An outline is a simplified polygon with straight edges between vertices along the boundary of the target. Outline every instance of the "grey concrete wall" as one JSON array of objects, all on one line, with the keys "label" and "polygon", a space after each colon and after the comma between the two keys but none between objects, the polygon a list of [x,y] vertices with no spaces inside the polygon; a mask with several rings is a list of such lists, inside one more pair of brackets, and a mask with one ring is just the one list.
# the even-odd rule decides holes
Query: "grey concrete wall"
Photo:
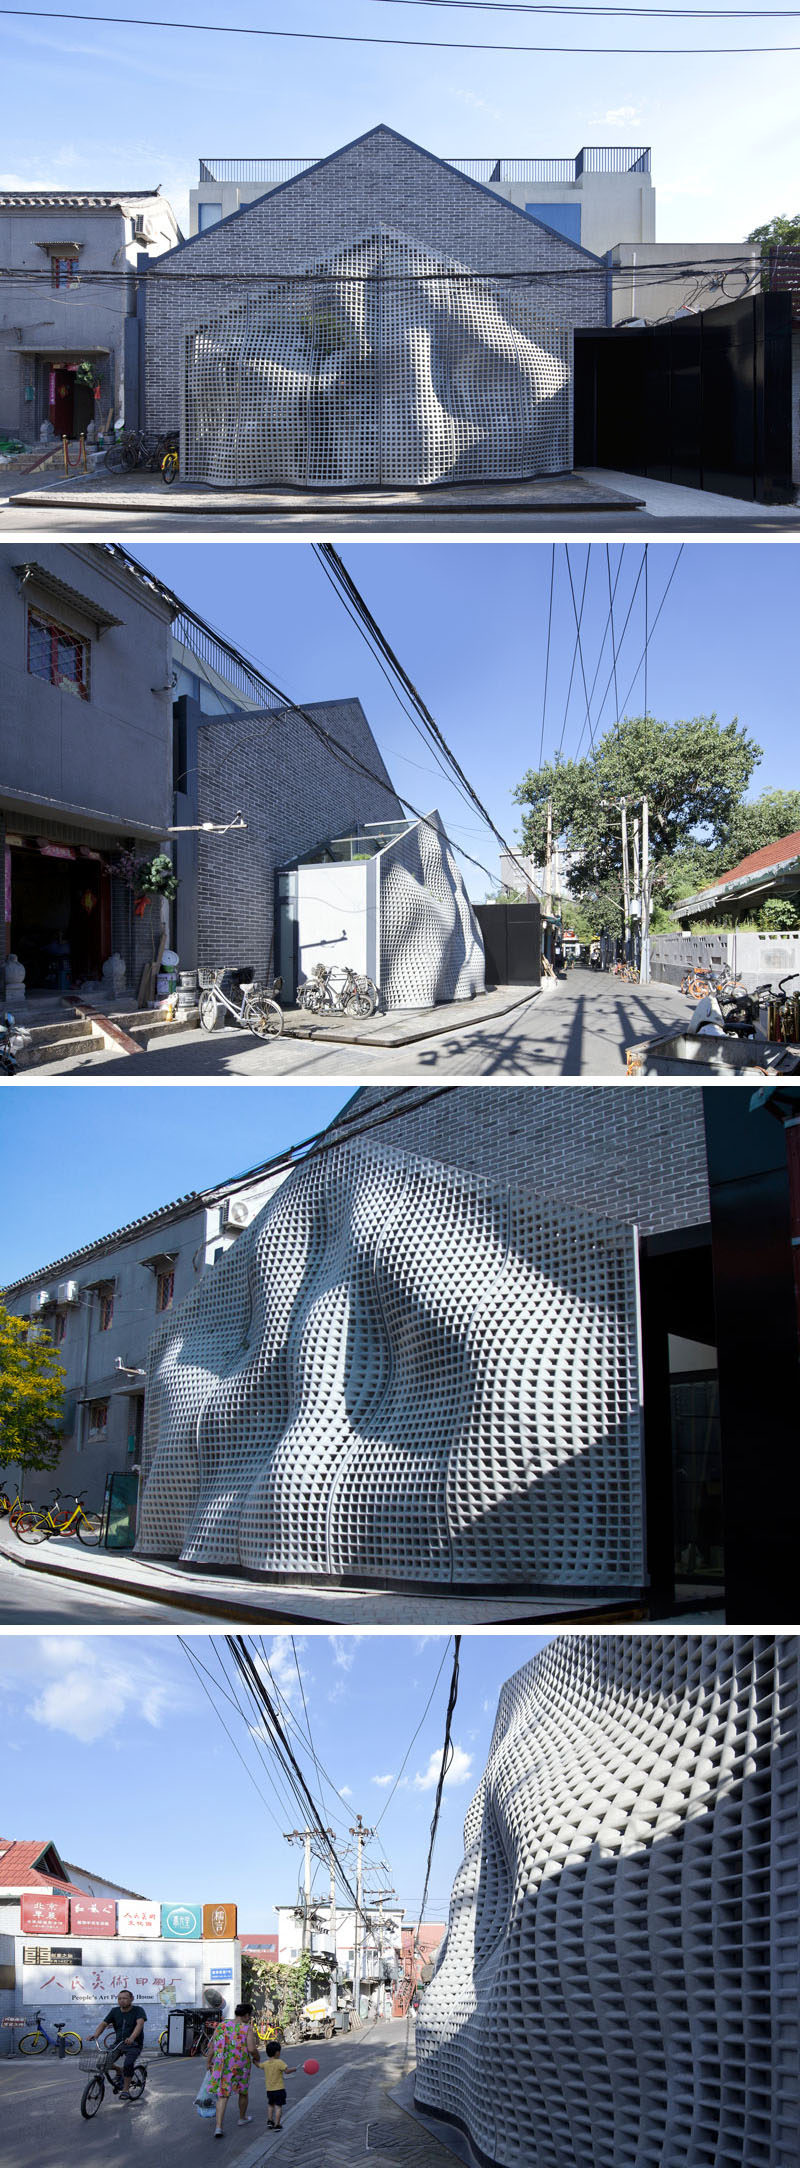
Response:
[{"label": "grey concrete wall", "polygon": [[[701,1094],[654,1087],[633,1096],[613,1087],[576,1087],[565,1092],[539,1086],[491,1089],[466,1085],[424,1105],[424,1089],[409,1095],[409,1110],[375,1133],[396,1148],[417,1151],[495,1180],[524,1183],[563,1202],[625,1222],[635,1221],[645,1233],[705,1222],[710,1211]],[[364,1089],[347,1108],[364,1116],[383,1106],[388,1090]]]},{"label": "grey concrete wall", "polygon": [[189,328],[219,315],[228,304],[246,297],[248,276],[302,272],[357,240],[384,230],[396,234],[440,257],[482,273],[525,272],[544,274],[533,292],[549,315],[568,326],[606,323],[606,271],[594,256],[556,235],[387,128],[380,128],[163,257],[146,281],[146,427],[158,430],[179,425],[183,336]]},{"label": "grey concrete wall", "polygon": [[[154,592],[92,546],[31,548],[9,544],[0,551],[0,788],[7,799],[48,801],[51,810],[91,812],[123,830],[137,826],[161,832],[171,819],[171,672],[169,611]],[[27,625],[29,607],[90,640],[89,698],[84,700],[28,672]],[[15,567],[26,560],[35,562],[86,599],[86,605],[53,595],[32,576],[21,593]],[[90,610],[95,602],[122,621],[98,636]]]},{"label": "grey concrete wall", "polygon": [[361,823],[400,818],[404,815],[358,699],[310,703],[308,712],[384,782],[359,774],[326,747],[293,709],[202,720],[197,730],[198,818],[225,822],[240,808],[248,823],[246,832],[198,838],[198,961],[203,965],[254,963],[260,977],[269,971],[273,937],[275,871],[318,844]]}]

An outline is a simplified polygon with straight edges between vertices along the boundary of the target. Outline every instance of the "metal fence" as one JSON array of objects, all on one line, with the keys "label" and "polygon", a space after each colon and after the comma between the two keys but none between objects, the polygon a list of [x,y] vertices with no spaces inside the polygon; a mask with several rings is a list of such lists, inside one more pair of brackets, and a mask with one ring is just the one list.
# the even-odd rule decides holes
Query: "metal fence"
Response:
[{"label": "metal fence", "polygon": [[[651,154],[649,147],[585,146],[573,157],[512,158],[508,159],[444,157],[442,161],[471,178],[484,182],[507,182],[573,183],[586,174],[614,175],[650,172]],[[242,183],[279,184],[323,161],[317,156],[290,159],[278,158],[210,158],[199,160],[199,184]]]}]

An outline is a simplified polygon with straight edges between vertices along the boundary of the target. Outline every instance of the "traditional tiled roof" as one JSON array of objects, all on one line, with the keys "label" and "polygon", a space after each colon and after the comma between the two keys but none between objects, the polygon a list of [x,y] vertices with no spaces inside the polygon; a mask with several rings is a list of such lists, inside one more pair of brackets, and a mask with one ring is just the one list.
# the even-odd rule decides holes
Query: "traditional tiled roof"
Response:
[{"label": "traditional tiled roof", "polygon": [[0,190],[0,208],[60,209],[90,210],[112,207],[125,203],[159,197],[160,187],[132,190],[82,191],[50,189],[44,190],[10,189]]},{"label": "traditional tiled roof", "polygon": [[718,875],[714,883],[708,886],[718,887],[790,860],[796,856],[800,856],[800,829],[753,852],[728,871]]},{"label": "traditional tiled roof", "polygon": [[0,1888],[54,1890],[78,1897],[85,1894],[78,1886],[72,1883],[52,1841],[0,1839]]}]

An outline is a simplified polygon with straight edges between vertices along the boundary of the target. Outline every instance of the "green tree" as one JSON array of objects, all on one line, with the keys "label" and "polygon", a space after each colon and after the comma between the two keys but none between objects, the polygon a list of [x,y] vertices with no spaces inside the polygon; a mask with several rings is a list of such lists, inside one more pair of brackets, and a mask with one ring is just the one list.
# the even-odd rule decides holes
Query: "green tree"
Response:
[{"label": "green tree", "polygon": [[793,216],[777,215],[768,222],[752,230],[746,237],[748,242],[760,244],[762,264],[764,268],[762,274],[762,286],[766,291],[769,281],[768,272],[771,249],[781,246],[800,247],[800,213]]},{"label": "green tree", "polygon": [[0,1458],[5,1466],[16,1465],[21,1472],[52,1469],[57,1465],[61,1449],[59,1426],[63,1413],[63,1381],[65,1374],[49,1335],[39,1323],[19,1319],[0,1304]]},{"label": "green tree", "polygon": [[330,1967],[321,1959],[317,1962],[307,1951],[293,1964],[278,1964],[246,1952],[242,1955],[242,1999],[252,2001],[257,2023],[263,2028],[266,2021],[271,2020],[285,2026],[297,2017],[304,2004],[318,1994],[327,1992],[330,1978]]},{"label": "green tree", "polygon": [[713,714],[671,724],[648,717],[629,717],[598,740],[592,757],[527,771],[513,795],[523,808],[522,849],[541,863],[545,848],[547,801],[553,801],[553,830],[570,854],[570,888],[577,897],[613,896],[618,917],[622,887],[621,797],[635,804],[648,792],[651,858],[659,888],[676,854],[698,854],[698,867],[704,852],[711,869],[704,878],[713,879],[717,852],[728,840],[734,816],[762,753],[735,719],[724,726]]},{"label": "green tree", "polygon": [[725,847],[724,863],[721,870],[727,870],[745,857],[790,834],[800,831],[800,790],[785,791],[773,789],[763,792],[757,800],[737,806],[733,814]]}]

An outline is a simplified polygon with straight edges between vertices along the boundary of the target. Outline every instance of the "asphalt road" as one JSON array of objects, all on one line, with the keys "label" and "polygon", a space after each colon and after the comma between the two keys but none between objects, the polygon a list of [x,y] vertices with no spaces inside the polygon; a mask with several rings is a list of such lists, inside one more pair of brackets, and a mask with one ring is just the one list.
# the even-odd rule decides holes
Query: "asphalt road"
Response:
[{"label": "asphalt road", "polygon": [[285,1036],[264,1046],[232,1027],[209,1036],[200,1031],[154,1041],[150,1050],[134,1056],[82,1053],[41,1070],[18,1074],[17,1086],[34,1079],[46,1083],[61,1074],[105,1082],[177,1077],[209,1079],[350,1078],[366,1081],[481,1076],[539,1080],[552,1076],[618,1079],[626,1074],[626,1049],[686,1021],[690,1006],[677,989],[659,984],[642,988],[609,976],[575,968],[546,1000],[538,997],[501,1019],[460,1027],[408,1045],[389,1048],[337,1045]]},{"label": "asphalt road", "polygon": [[93,1591],[27,1569],[0,1555],[0,1625],[42,1625],[58,1623],[114,1624],[168,1624],[176,1628],[183,1623],[208,1625],[208,1617],[201,1612],[177,1611],[173,1605],[156,1603],[152,1598],[139,1599],[105,1589]]},{"label": "asphalt road", "polygon": [[[140,2101],[122,2108],[108,2090],[97,2115],[88,2122],[80,2114],[80,2098],[88,2079],[71,2060],[59,2063],[51,2052],[35,2063],[15,2057],[0,2059],[0,2115],[2,2119],[4,2168],[64,2168],[73,2161],[85,2168],[128,2168],[128,2163],[169,2159],[170,2168],[193,2168],[206,2153],[216,2156],[212,2122],[198,2117],[192,2104],[204,2074],[202,2060],[167,2059],[157,2052],[157,2014],[152,2014],[146,2032],[147,2085]],[[359,2055],[368,2052],[367,2036],[360,2032],[302,2048],[286,2049],[285,2060],[298,2068],[287,2080],[286,2141],[291,2133],[293,2111],[347,2064],[357,2065]],[[254,2168],[249,2156],[263,2149],[265,2158],[280,2153],[283,2138],[267,2134],[265,2090],[262,2071],[252,2072],[250,2096],[251,2124],[238,2128],[238,2104],[233,2098],[226,2113],[223,2160],[232,2159],[232,2168]],[[302,2071],[302,2062],[312,2057],[319,2062],[319,2074],[308,2078]],[[316,2117],[305,2112],[297,2126],[309,2135]],[[388,2045],[398,2027],[386,2025],[377,2029]],[[76,2011],[76,2029],[85,2034],[89,2028]],[[313,2168],[313,2142],[305,2149],[309,2168]],[[345,2074],[334,2091],[346,2093],[348,2080]],[[334,2095],[329,2087],[319,2106],[324,2118],[324,2100]]]}]

